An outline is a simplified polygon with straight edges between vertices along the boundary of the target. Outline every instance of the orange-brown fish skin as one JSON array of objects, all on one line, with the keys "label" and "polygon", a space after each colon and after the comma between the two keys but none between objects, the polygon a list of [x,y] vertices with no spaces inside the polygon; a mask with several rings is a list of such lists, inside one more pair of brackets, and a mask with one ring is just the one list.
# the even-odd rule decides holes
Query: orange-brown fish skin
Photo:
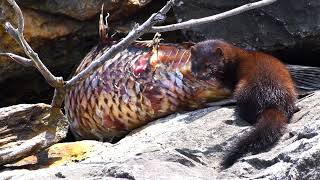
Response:
[{"label": "orange-brown fish skin", "polygon": [[[222,86],[217,80],[213,79],[205,81],[196,78],[191,74],[190,47],[168,44],[161,44],[157,49],[141,44],[135,44],[127,49],[119,53],[113,58],[107,61],[104,65],[82,82],[68,92],[65,101],[65,107],[66,113],[70,122],[71,131],[80,139],[96,139],[110,141],[114,138],[123,136],[132,130],[160,117],[185,109],[192,109],[201,107],[205,102],[212,101],[228,97],[231,95],[231,90]],[[101,56],[108,48],[108,46],[103,47],[97,46],[85,57],[77,69],[75,74],[77,74],[91,63],[95,59]]]}]

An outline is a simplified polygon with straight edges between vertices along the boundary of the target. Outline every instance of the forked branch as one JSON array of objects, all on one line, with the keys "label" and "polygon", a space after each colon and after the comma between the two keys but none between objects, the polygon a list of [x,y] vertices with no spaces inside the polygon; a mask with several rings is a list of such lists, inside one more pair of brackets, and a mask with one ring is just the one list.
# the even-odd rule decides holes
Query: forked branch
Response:
[{"label": "forked branch", "polygon": [[35,67],[35,66],[32,60],[12,53],[0,53],[0,57],[1,55],[3,56],[7,56],[9,57],[16,62],[24,66],[29,67]]},{"label": "forked branch", "polygon": [[[9,33],[22,48],[27,56],[31,59],[34,65],[37,69],[43,76],[46,80],[52,87],[59,88],[63,87],[63,81],[61,81],[61,78],[58,78],[53,75],[42,62],[37,54],[26,41],[23,33],[24,29],[24,20],[23,15],[21,10],[14,0],[7,0],[14,10],[16,15],[18,19],[18,23],[17,28],[14,28],[10,22],[5,22],[4,27],[8,33]],[[24,58],[21,58],[16,55],[15,57],[10,54],[4,54],[18,59],[22,62],[28,62],[26,61],[21,61]]]},{"label": "forked branch", "polygon": [[153,26],[158,23],[164,21],[166,17],[166,13],[171,9],[175,2],[174,0],[169,0],[165,6],[158,12],[151,15],[149,19],[145,21],[142,25],[136,27],[124,38],[118,43],[114,45],[99,58],[92,63],[80,73],[69,80],[65,82],[60,78],[53,76],[51,73],[41,61],[36,52],[34,52],[23,36],[24,25],[24,21],[21,10],[14,0],[7,0],[13,8],[18,18],[18,28],[15,28],[7,21],[4,26],[7,31],[20,45],[24,50],[26,54],[30,59],[24,58],[20,56],[9,53],[2,53],[1,55],[6,55],[10,57],[21,64],[30,66],[31,64],[37,68],[51,86],[60,89],[55,91],[55,98],[59,98],[61,99],[54,99],[52,103],[57,107],[62,103],[63,99],[60,98],[63,97],[65,91],[73,87],[78,83],[82,81],[90,75],[92,74],[108,60],[118,53],[126,48],[133,42],[144,34],[152,32],[162,32],[193,27],[198,25],[215,21],[228,17],[236,15],[246,11],[268,5],[277,1],[278,0],[263,0],[253,3],[249,3],[239,7],[216,15],[203,18],[190,20],[182,23],[175,24],[164,26]]},{"label": "forked branch", "polygon": [[153,26],[150,31],[151,32],[164,32],[173,31],[177,30],[190,28],[193,27],[212,22],[217,21],[222,19],[240,14],[247,11],[265,6],[269,5],[277,1],[278,0],[262,0],[260,1],[246,4],[241,6],[222,13],[215,15],[202,18],[198,19],[193,19],[180,23],[163,26]]},{"label": "forked branch", "polygon": [[67,80],[66,87],[67,89],[72,87],[83,80],[89,76],[96,70],[104,64],[107,60],[111,58],[119,52],[125,49],[126,48],[133,42],[144,34],[150,32],[151,27],[156,24],[165,20],[166,16],[166,14],[171,8],[174,4],[174,0],[169,0],[165,6],[158,12],[151,15],[150,18],[145,21],[142,25],[138,26],[136,26],[133,30],[129,32],[129,34],[118,43],[114,45],[105,53],[99,58],[92,63],[86,68],[81,72],[68,81]]}]

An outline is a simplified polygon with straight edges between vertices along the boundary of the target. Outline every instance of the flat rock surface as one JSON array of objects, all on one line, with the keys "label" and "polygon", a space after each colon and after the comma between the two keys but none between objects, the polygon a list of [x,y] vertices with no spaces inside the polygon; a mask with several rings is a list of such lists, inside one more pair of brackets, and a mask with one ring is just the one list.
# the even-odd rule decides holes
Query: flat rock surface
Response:
[{"label": "flat rock surface", "polygon": [[[227,107],[212,107],[191,112],[181,113],[157,120],[133,132],[116,144],[103,143],[94,141],[85,141],[58,145],[54,148],[69,146],[69,150],[84,145],[85,156],[76,160],[67,158],[64,163],[60,161],[58,165],[32,171],[24,166],[5,166],[0,173],[0,178],[25,179],[54,179],[58,178],[77,179],[81,178],[92,179],[191,179],[247,179],[320,179],[320,113],[320,90],[313,94],[300,100],[297,105],[302,109],[295,114],[284,135],[276,146],[269,151],[255,155],[247,155],[228,169],[221,171],[219,164],[223,155],[233,142],[252,127],[237,117],[233,106]],[[78,156],[73,154],[74,158]]]}]

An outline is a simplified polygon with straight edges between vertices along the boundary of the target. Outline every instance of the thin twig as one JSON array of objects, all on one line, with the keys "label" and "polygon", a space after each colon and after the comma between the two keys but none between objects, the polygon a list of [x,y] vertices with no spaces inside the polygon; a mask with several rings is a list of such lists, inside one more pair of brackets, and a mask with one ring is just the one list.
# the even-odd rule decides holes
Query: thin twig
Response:
[{"label": "thin twig", "polygon": [[[53,112],[60,110],[61,107],[63,103],[65,96],[66,92],[64,87],[62,88],[55,88],[54,95],[51,103],[52,111]],[[61,81],[63,81],[62,78]]]},{"label": "thin twig", "polygon": [[42,62],[38,56],[39,55],[35,52],[34,52],[30,45],[29,45],[25,39],[23,34],[24,28],[24,20],[23,15],[21,10],[14,0],[7,0],[9,3],[13,8],[18,18],[18,27],[16,28],[13,27],[10,22],[5,22],[4,27],[9,34],[16,40],[23,49],[26,54],[33,62],[35,66],[40,72],[51,86],[56,87],[63,87],[64,83],[61,80],[61,78],[55,77],[47,68]]},{"label": "thin twig", "polygon": [[157,23],[164,21],[166,13],[169,11],[174,4],[174,0],[169,0],[165,6],[157,13],[152,14],[150,18],[141,25],[132,30],[127,36],[118,43],[114,45],[105,53],[99,58],[93,62],[86,68],[67,82],[65,86],[66,86],[67,89],[72,87],[83,80],[89,76],[97,69],[103,65],[107,60],[111,58],[119,52],[125,49],[126,48],[133,42],[141,36],[146,33],[150,31],[151,27]]},{"label": "thin twig", "polygon": [[162,26],[153,26],[149,32],[154,32],[152,33],[159,32],[165,32],[172,31],[194,27],[203,24],[216,21],[219,20],[239,14],[247,11],[250,10],[269,5],[277,1],[278,0],[262,0],[260,1],[246,4],[228,11],[215,15],[202,18],[198,19],[193,19],[180,23]]},{"label": "thin twig", "polygon": [[16,62],[24,66],[29,67],[34,67],[34,64],[32,60],[12,53],[0,53],[0,56],[7,56],[9,57]]}]

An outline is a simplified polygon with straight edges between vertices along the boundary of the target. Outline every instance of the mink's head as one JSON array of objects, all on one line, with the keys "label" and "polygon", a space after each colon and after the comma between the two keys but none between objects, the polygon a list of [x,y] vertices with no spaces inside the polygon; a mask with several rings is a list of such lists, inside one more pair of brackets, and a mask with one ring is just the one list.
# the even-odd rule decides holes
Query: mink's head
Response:
[{"label": "mink's head", "polygon": [[225,47],[223,47],[227,44],[222,41],[218,40],[210,40],[202,42],[196,44],[192,47],[191,48],[191,68],[193,75],[197,78],[201,79],[206,80],[214,78],[219,78],[222,76],[223,72],[225,57]]}]

